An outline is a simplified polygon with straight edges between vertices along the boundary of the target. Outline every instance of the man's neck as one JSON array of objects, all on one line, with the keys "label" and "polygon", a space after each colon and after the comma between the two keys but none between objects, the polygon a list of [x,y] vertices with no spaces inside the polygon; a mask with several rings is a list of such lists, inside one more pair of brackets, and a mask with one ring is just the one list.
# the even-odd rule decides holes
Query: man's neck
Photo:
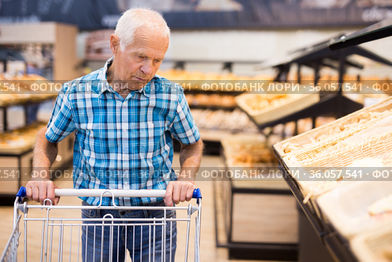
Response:
[{"label": "man's neck", "polygon": [[119,80],[117,80],[114,74],[113,69],[114,65],[112,64],[108,69],[106,75],[107,80],[109,84],[113,89],[115,91],[118,93],[125,99],[132,90],[129,88],[128,87],[126,82],[123,82]]}]

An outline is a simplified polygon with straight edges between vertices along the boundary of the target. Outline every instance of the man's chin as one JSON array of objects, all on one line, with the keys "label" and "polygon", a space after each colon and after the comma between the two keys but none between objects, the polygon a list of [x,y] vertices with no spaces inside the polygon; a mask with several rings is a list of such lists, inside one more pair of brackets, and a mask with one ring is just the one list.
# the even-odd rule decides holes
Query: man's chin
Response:
[{"label": "man's chin", "polygon": [[145,81],[134,80],[130,80],[132,81],[127,81],[128,88],[131,90],[137,90],[143,88],[148,82],[144,80]]}]

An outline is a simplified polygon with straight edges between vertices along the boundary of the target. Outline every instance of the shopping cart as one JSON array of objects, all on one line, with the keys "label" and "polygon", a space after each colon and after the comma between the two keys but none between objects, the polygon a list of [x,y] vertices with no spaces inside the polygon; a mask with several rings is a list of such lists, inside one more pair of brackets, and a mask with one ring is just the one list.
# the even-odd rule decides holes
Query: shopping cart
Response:
[{"label": "shopping cart", "polygon": [[[182,246],[185,241],[183,253],[187,262],[191,250],[190,235],[194,234],[194,261],[199,261],[201,205],[201,194],[199,189],[194,190],[193,196],[196,200],[197,206],[190,203],[186,206],[167,207],[163,206],[116,206],[114,199],[118,197],[164,197],[165,190],[115,190],[55,189],[55,196],[99,197],[101,203],[104,196],[112,198],[112,206],[96,206],[84,205],[72,206],[52,205],[51,200],[45,200],[43,205],[30,205],[23,201],[27,191],[23,186],[17,194],[14,206],[14,217],[12,233],[2,254],[1,261],[18,261],[18,257],[24,256],[19,261],[119,261],[120,245],[118,241],[125,238],[125,253],[128,248],[129,255],[124,256],[135,261],[158,261],[154,254],[161,254],[159,261],[172,261],[174,257],[172,253],[172,237],[173,223],[178,224],[182,223],[186,234],[184,242],[178,243]],[[158,211],[162,213],[162,217],[134,218],[118,218],[109,213],[113,210],[123,212]],[[87,240],[92,234],[94,248],[101,248],[99,256],[95,256],[96,251],[87,255],[88,251],[82,252],[83,245],[87,245]],[[80,210],[91,212],[99,210],[110,212],[101,218],[80,217]],[[135,260],[134,247],[130,248],[126,243],[139,244],[140,251],[144,254]],[[163,237],[159,247],[155,245],[155,240],[158,233]],[[83,230],[91,234],[85,234],[85,240],[81,238]],[[192,221],[194,216],[194,228],[191,228]],[[144,235],[135,233],[144,230]],[[143,238],[146,234],[148,229],[148,239]],[[95,243],[96,236],[101,243]],[[104,253],[104,249],[109,251],[109,255]],[[21,230],[21,221],[23,221],[23,230]],[[19,246],[20,238],[24,241]],[[147,246],[141,241],[148,241]],[[169,213],[177,215],[168,216]],[[79,212],[72,211],[70,210],[79,210]],[[101,239],[97,236],[101,234]],[[140,235],[140,239],[136,238]]]}]

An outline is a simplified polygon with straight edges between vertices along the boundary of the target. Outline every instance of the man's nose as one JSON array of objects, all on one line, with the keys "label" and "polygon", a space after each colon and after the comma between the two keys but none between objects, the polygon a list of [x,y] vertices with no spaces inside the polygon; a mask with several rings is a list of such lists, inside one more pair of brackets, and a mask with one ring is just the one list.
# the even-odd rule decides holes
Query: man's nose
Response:
[{"label": "man's nose", "polygon": [[144,62],[140,69],[143,73],[143,74],[148,75],[150,75],[152,73],[153,67],[150,61],[145,61],[147,62]]}]

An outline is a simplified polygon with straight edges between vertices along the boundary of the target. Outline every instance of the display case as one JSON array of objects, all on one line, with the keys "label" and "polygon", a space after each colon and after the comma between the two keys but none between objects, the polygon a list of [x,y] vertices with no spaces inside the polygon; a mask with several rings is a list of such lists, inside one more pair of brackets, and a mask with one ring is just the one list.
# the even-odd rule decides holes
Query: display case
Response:
[{"label": "display case", "polygon": [[[392,133],[390,129],[392,114],[392,97],[379,103],[363,109],[330,123],[274,145],[274,149],[279,160],[283,167],[285,178],[305,215],[333,257],[340,261],[356,261],[361,258],[354,254],[351,247],[351,241],[353,237],[370,230],[391,219],[391,214],[382,211],[379,215],[372,214],[369,209],[371,205],[381,199],[389,196],[391,188],[391,182],[375,174],[387,170],[391,163],[390,148]],[[387,211],[390,205],[384,205]]]}]

